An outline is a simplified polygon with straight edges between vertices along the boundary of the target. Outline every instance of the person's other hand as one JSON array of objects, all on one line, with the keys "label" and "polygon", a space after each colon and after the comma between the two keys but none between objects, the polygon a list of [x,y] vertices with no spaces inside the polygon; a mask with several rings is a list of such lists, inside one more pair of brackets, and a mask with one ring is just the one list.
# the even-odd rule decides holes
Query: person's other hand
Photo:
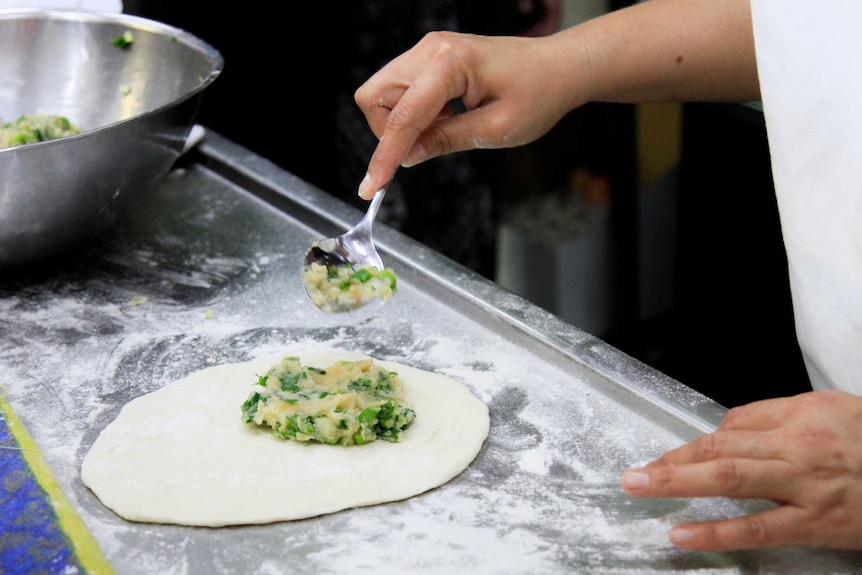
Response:
[{"label": "person's other hand", "polygon": [[755,498],[773,501],[777,507],[736,518],[677,525],[670,532],[670,541],[678,547],[691,550],[729,550],[799,545],[862,550],[862,398],[838,391],[815,391],[788,398],[766,400],[731,409],[716,430],[666,454],[642,468],[627,470],[622,477],[622,487],[634,497],[708,497]]},{"label": "person's other hand", "polygon": [[[572,107],[577,96],[561,86],[566,76],[562,69],[572,57],[564,55],[551,38],[493,37],[444,32],[428,33],[416,46],[392,61],[375,74],[356,91],[355,99],[379,141],[368,168],[368,174],[360,186],[360,195],[366,199],[391,179],[399,165],[411,166],[441,155],[470,149],[511,147],[531,142],[544,134]],[[454,115],[449,103],[459,99],[467,111]]]}]

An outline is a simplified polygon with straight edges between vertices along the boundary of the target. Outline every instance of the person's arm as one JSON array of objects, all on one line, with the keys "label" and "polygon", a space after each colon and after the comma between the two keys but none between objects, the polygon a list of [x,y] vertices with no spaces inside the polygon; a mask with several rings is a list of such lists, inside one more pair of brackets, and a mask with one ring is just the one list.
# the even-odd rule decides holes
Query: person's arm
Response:
[{"label": "person's arm", "polygon": [[[602,16],[547,37],[536,38],[479,36],[435,31],[381,69],[356,91],[355,98],[380,141],[359,190],[366,200],[391,179],[399,165],[409,166],[444,154],[478,148],[516,147],[541,137],[569,111],[590,101],[627,102],[707,100],[716,101],[743,101],[757,99],[759,91],[755,63],[749,0],[652,0]],[[465,114],[451,115],[446,103],[459,98],[466,108]]]},{"label": "person's arm", "polygon": [[[759,92],[749,0],[651,0],[597,18],[558,34],[563,52],[577,56],[567,65],[576,71],[568,75],[576,82],[588,81],[582,100],[633,103],[661,101],[744,101],[758,99]],[[581,78],[584,61],[585,53],[589,71]]]}]

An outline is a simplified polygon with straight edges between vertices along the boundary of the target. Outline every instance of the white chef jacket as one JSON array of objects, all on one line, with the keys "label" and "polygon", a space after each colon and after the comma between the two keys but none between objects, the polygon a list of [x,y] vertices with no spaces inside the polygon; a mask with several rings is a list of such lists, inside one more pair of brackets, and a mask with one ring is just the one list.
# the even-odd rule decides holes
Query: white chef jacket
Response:
[{"label": "white chef jacket", "polygon": [[774,180],[785,247],[798,339],[813,387],[839,389],[862,395],[862,0],[751,0],[756,54]]}]

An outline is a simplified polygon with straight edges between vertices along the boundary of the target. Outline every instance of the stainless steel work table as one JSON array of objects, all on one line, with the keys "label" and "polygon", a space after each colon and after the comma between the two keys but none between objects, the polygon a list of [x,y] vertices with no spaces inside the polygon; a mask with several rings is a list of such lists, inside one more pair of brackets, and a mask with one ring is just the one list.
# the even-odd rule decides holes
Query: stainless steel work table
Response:
[{"label": "stainless steel work table", "polygon": [[[666,540],[669,527],[679,521],[734,516],[764,503],[725,500],[633,500],[619,489],[619,475],[629,466],[643,463],[715,426],[725,410],[716,403],[385,226],[375,226],[375,238],[385,262],[398,273],[400,291],[388,302],[343,315],[327,315],[310,305],[300,286],[298,265],[311,241],[342,231],[357,221],[361,213],[211,131],[201,144],[184,157],[156,192],[135,201],[123,223],[101,240],[35,273],[3,274],[0,284],[0,371],[8,400],[47,460],[60,485],[118,573],[469,573],[473,574],[578,573],[852,573],[862,555],[824,550],[788,549],[732,553],[693,553],[676,550]],[[103,507],[79,479],[81,461],[95,438],[129,400],[207,366],[276,354],[290,342],[315,341],[446,374],[463,382],[490,407],[491,433],[474,464],[448,484],[405,501],[350,510],[301,521],[227,528],[193,528],[127,522]],[[733,342],[727,341],[727,361],[734,361]]]}]

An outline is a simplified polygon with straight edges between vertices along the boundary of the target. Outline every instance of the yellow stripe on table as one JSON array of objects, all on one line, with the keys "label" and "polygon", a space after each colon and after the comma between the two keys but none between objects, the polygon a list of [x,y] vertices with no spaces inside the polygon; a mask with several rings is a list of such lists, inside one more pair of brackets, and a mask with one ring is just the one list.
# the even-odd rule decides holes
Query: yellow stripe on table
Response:
[{"label": "yellow stripe on table", "polygon": [[[80,568],[89,575],[111,575],[115,573],[95,539],[64,493],[44,457],[6,399],[5,389],[0,386],[0,496],[5,500],[3,520],[11,522],[0,530],[0,573],[7,569],[49,572],[62,572],[66,569]],[[10,528],[16,516],[16,508],[21,510],[20,517],[26,517],[26,521],[18,521]]]}]

